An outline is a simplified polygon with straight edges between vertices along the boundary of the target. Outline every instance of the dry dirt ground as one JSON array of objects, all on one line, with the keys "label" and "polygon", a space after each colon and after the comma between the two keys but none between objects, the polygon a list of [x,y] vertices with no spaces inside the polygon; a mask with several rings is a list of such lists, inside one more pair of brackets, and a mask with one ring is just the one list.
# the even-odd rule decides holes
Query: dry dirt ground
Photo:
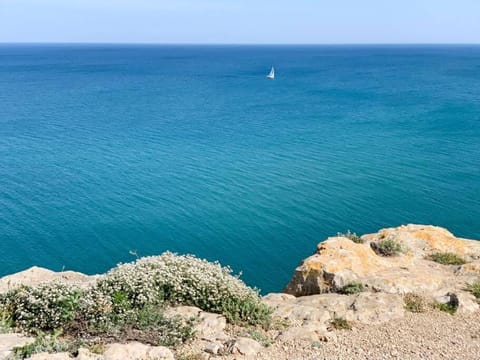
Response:
[{"label": "dry dirt ground", "polygon": [[463,360],[480,360],[480,312],[467,315],[451,315],[438,311],[432,311],[424,314],[409,313],[402,319],[378,326],[356,325],[351,331],[345,330],[336,332],[338,338],[336,342],[277,344],[263,350],[256,358],[258,359],[319,360],[326,359],[330,360],[339,359],[343,360],[408,359],[440,359]]}]

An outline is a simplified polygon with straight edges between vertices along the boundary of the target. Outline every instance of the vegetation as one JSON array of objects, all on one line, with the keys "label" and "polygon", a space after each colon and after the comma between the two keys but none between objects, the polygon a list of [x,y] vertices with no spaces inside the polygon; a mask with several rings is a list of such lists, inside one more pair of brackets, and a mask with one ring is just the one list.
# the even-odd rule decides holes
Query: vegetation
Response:
[{"label": "vegetation", "polygon": [[262,303],[257,291],[246,286],[237,276],[232,276],[230,268],[189,256],[180,256],[168,252],[156,257],[150,257],[139,259],[133,263],[121,264],[103,276],[88,289],[82,289],[76,286],[57,283],[50,283],[34,287],[23,286],[0,296],[0,312],[2,323],[32,334],[40,334],[35,343],[19,350],[19,356],[43,349],[55,351],[59,345],[57,337],[59,333],[76,338],[94,338],[101,342],[135,340],[154,345],[175,346],[193,337],[193,322],[176,317],[165,317],[164,312],[165,305],[194,305],[203,310],[223,314],[230,323],[268,327],[271,322],[271,309]]},{"label": "vegetation", "polygon": [[433,307],[441,311],[446,312],[452,315],[455,314],[458,308],[458,305],[456,304],[450,303],[452,302],[446,303],[434,302],[433,305]]},{"label": "vegetation", "polygon": [[364,291],[364,285],[360,283],[356,282],[351,282],[340,289],[339,288],[338,293],[348,295],[350,295],[362,292]]},{"label": "vegetation", "polygon": [[349,322],[344,318],[341,318],[337,317],[332,320],[331,321],[330,323],[334,329],[339,330],[351,330],[351,326]]},{"label": "vegetation", "polygon": [[251,325],[266,325],[270,320],[271,310],[261,302],[257,291],[248,287],[236,276],[231,276],[232,270],[227,267],[223,267],[218,263],[212,263],[190,256],[179,256],[168,252],[158,257],[148,257],[140,259],[133,263],[121,265],[109,272],[103,279],[99,281],[97,287],[101,295],[118,299],[114,305],[117,311],[123,311],[126,306],[136,308],[149,304],[163,303],[189,305],[196,306],[205,311],[224,314],[231,323],[247,323]]},{"label": "vegetation", "polygon": [[52,353],[57,352],[68,352],[72,353],[78,352],[79,344],[63,340],[59,340],[59,337],[61,334],[60,330],[51,334],[39,333],[34,342],[14,349],[14,353],[11,358],[12,360],[29,358],[34,354],[44,352]]},{"label": "vegetation", "polygon": [[247,330],[247,336],[258,342],[264,346],[265,347],[269,347],[273,342],[269,337],[260,331],[255,329],[249,329],[251,330]]},{"label": "vegetation", "polygon": [[477,281],[467,286],[467,290],[471,292],[477,299],[480,299],[480,280]]},{"label": "vegetation", "polygon": [[350,232],[348,229],[346,233],[338,233],[337,236],[341,237],[345,237],[356,243],[363,244],[365,241],[359,236],[355,233]]},{"label": "vegetation", "polygon": [[126,316],[120,318],[111,324],[107,331],[110,340],[117,342],[123,342],[135,340],[144,343],[156,346],[176,346],[194,337],[194,331],[195,319],[189,319],[186,320],[178,316],[170,317],[165,316],[162,307],[152,306],[148,306],[141,309],[129,312]]},{"label": "vegetation", "polygon": [[444,252],[446,253],[435,253],[427,257],[427,259],[431,260],[438,263],[445,265],[462,265],[466,263],[466,261],[465,260],[454,253],[448,252]]},{"label": "vegetation", "polygon": [[426,304],[424,298],[417,294],[411,293],[409,293],[404,296],[405,309],[408,311],[415,313],[422,313],[426,311]]},{"label": "vegetation", "polygon": [[178,353],[175,355],[175,359],[178,360],[204,360],[205,358],[203,353],[199,353],[197,352],[195,353]]},{"label": "vegetation", "polygon": [[371,246],[374,251],[378,254],[382,256],[393,256],[398,255],[403,252],[404,252],[404,250],[399,242],[398,242],[393,239],[385,239],[377,242],[371,243]]}]

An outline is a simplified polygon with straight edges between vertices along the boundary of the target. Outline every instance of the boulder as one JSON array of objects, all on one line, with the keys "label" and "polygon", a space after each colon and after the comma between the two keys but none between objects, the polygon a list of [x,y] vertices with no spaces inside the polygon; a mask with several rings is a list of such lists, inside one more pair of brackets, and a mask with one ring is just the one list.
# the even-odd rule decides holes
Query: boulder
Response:
[{"label": "boulder", "polygon": [[159,346],[151,346],[135,342],[124,344],[119,344],[117,343],[108,345],[103,355],[105,360],[174,360],[174,356],[171,350],[165,347]]},{"label": "boulder", "polygon": [[352,321],[370,325],[376,325],[404,317],[404,304],[403,297],[397,294],[375,293],[365,292],[357,295],[349,311],[347,312],[346,319]]},{"label": "boulder", "polygon": [[218,342],[212,342],[208,344],[207,345],[204,350],[206,352],[215,355],[220,354],[223,349],[224,348],[222,343]]},{"label": "boulder", "polygon": [[233,354],[237,354],[245,356],[248,358],[254,358],[257,354],[262,349],[262,345],[260,344],[256,341],[252,339],[243,337],[239,337],[234,343],[232,352]]},{"label": "boulder", "polygon": [[336,337],[335,332],[329,331],[328,327],[325,323],[315,322],[305,322],[302,326],[294,327],[290,327],[279,334],[278,339],[284,342],[301,341],[313,342],[320,341],[336,341]]},{"label": "boulder", "polygon": [[103,356],[101,355],[90,352],[89,350],[84,348],[80,348],[77,356],[75,359],[78,360],[103,360]]},{"label": "boulder", "polygon": [[348,272],[360,278],[368,274],[377,272],[386,267],[386,261],[375,254],[370,247],[363,244],[358,244],[344,237],[332,237],[319,244],[317,253],[311,256],[302,262],[301,266],[297,268],[293,278],[284,290],[285,293],[297,296],[301,296],[317,294],[334,291],[335,287],[333,280],[336,273],[349,271]]},{"label": "boulder", "polygon": [[84,274],[72,271],[56,272],[36,266],[20,272],[0,278],[0,293],[4,293],[23,285],[28,286],[35,286],[43,283],[55,281],[74,284],[81,286],[83,286],[95,280],[96,276],[88,276]]},{"label": "boulder", "polygon": [[324,294],[301,297],[297,298],[295,303],[300,305],[312,307],[316,308],[321,309],[329,313],[329,319],[337,317],[345,317],[347,312],[352,306],[352,305],[355,300],[355,296],[350,296],[333,293],[327,293],[329,294]]},{"label": "boulder", "polygon": [[194,328],[196,336],[200,338],[205,338],[209,340],[213,340],[225,338],[224,330],[225,330],[227,322],[224,316],[217,314],[205,312],[196,307],[190,306],[176,306],[168,309],[165,313],[168,316],[180,316],[186,319],[194,318],[196,321]]},{"label": "boulder", "polygon": [[0,334],[0,360],[8,358],[12,353],[13,348],[17,347],[21,347],[34,342],[34,338],[25,336],[21,334],[15,333],[6,333],[4,334]]}]

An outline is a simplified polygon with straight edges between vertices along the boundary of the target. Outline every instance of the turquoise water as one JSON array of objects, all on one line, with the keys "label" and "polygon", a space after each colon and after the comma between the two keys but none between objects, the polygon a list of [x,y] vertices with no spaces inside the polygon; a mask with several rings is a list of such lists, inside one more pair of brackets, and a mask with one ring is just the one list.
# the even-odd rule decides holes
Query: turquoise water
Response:
[{"label": "turquoise water", "polygon": [[[101,272],[121,261],[134,260],[133,249],[140,255],[158,254],[166,250],[197,255],[231,265],[235,271],[243,271],[243,280],[266,291],[279,291],[286,284],[299,261],[312,253],[319,241],[340,231],[373,232],[383,227],[413,222],[442,225],[461,237],[480,238],[480,47],[382,46],[253,47],[66,45],[0,45],[0,276],[37,264],[54,270],[71,269],[89,273]],[[272,82],[264,77],[274,64],[278,77]]]}]

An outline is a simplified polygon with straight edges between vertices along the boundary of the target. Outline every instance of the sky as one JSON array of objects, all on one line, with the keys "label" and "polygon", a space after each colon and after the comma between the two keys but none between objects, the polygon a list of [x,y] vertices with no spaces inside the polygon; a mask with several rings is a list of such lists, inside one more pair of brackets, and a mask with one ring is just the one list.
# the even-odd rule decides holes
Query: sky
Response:
[{"label": "sky", "polygon": [[197,43],[201,44],[218,43],[241,44],[288,44],[293,43],[310,44],[413,43],[480,43],[480,0],[263,0],[0,0],[0,42],[55,42],[118,43]]}]

